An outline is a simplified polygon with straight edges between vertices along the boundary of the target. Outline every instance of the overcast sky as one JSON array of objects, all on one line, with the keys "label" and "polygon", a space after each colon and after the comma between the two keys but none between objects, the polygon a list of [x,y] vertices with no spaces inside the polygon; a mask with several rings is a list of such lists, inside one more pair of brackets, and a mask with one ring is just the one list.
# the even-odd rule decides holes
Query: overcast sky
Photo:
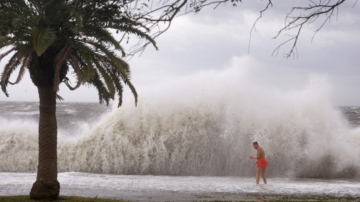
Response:
[{"label": "overcast sky", "polygon": [[[230,5],[221,6],[214,10],[210,8],[204,9],[198,14],[190,14],[176,18],[170,30],[156,40],[160,51],[155,51],[154,47],[148,47],[142,55],[133,57],[129,62],[132,72],[132,80],[139,93],[140,97],[144,92],[175,79],[209,71],[222,71],[228,68],[243,68],[239,66],[258,66],[253,72],[262,83],[284,91],[290,91],[303,89],[311,75],[320,75],[326,78],[332,88],[332,100],[335,105],[360,105],[360,3],[353,6],[356,0],[349,0],[340,7],[338,19],[334,18],[317,34],[311,43],[313,33],[322,21],[308,25],[303,30],[298,43],[298,59],[284,59],[281,55],[289,50],[289,46],[282,47],[278,56],[274,57],[272,53],[277,46],[287,39],[284,34],[276,40],[272,39],[283,26],[286,13],[290,11],[291,6],[296,6],[300,3],[308,3],[308,0],[292,1],[280,0],[274,1],[274,6],[264,13],[263,17],[257,24],[257,32],[252,35],[250,50],[248,55],[248,47],[251,27],[261,11],[268,1],[252,1],[248,0],[235,7]],[[29,74],[26,74],[22,82],[15,86],[9,86],[8,91],[11,97],[7,98],[1,91],[0,101],[38,101],[37,89],[29,79]],[[95,89],[84,86],[75,91],[70,92],[62,83],[59,94],[67,101],[86,102],[98,102],[98,97]],[[126,94],[125,99],[134,99]],[[5,66],[3,61],[0,66]]]}]

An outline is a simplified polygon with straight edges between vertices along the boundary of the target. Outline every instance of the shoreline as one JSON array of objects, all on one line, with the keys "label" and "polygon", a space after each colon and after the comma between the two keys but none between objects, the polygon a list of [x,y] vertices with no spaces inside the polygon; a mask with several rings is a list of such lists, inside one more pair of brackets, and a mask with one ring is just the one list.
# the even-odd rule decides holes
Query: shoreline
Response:
[{"label": "shoreline", "polygon": [[[121,202],[150,201],[181,201],[204,202],[210,202],[227,201],[247,202],[251,201],[258,202],[268,202],[275,201],[279,202],[292,201],[305,201],[303,202],[311,201],[326,202],[339,201],[360,202],[360,197],[344,197],[322,196],[299,196],[277,195],[260,195],[254,194],[252,195],[234,195],[230,196],[216,197],[204,195],[196,195],[196,198],[190,200],[182,198],[175,198],[171,200],[160,200],[149,198],[146,200],[129,200],[113,197],[115,198],[104,198],[96,196],[94,197],[90,197],[68,196],[60,195],[57,201],[79,202],[77,201],[86,202]],[[30,200],[28,195],[17,195],[13,196],[0,196],[0,201],[5,202],[33,202],[39,200]],[[54,201],[52,200],[41,200],[44,201]]]},{"label": "shoreline", "polygon": [[[242,201],[246,202],[251,201],[257,201],[261,202],[268,201],[277,201],[281,202],[290,201],[319,201],[323,202],[328,201],[351,201],[360,202],[360,197],[347,195],[339,196],[327,195],[326,193],[322,194],[279,194],[253,193],[240,193],[218,192],[208,193],[210,192],[190,192],[162,191],[162,192],[151,190],[144,191],[124,190],[96,189],[80,188],[60,188],[60,197],[73,197],[85,199],[88,199],[93,202],[99,201],[93,199],[103,199],[107,201],[111,199],[111,201],[124,201],[133,202],[137,201],[150,202],[155,201],[159,202],[176,201],[182,201],[186,202],[193,201]],[[4,199],[20,196],[30,196],[22,194],[25,191],[28,195],[30,189],[20,190],[20,194],[13,194],[6,195],[0,194],[0,202],[8,201]],[[16,200],[8,200],[12,202],[16,202]],[[83,202],[87,200],[79,200]]]},{"label": "shoreline", "polygon": [[[360,183],[359,179],[354,180],[334,179],[325,180],[323,179],[294,179],[268,178],[269,185],[255,185],[255,178],[227,177],[206,177],[184,176],[162,176],[140,175],[119,175],[97,174],[74,172],[58,173],[58,178],[61,187],[60,191],[60,195],[65,196],[76,196],[93,198],[97,196],[100,198],[122,199],[132,201],[176,201],[181,198],[183,201],[206,200],[227,200],[234,201],[244,200],[248,197],[254,198],[259,197],[283,197],[298,198],[300,197],[325,198],[329,197],[337,200],[343,198],[353,198],[360,201]],[[36,179],[36,173],[6,173],[0,172],[0,196],[28,195],[32,186]]]}]

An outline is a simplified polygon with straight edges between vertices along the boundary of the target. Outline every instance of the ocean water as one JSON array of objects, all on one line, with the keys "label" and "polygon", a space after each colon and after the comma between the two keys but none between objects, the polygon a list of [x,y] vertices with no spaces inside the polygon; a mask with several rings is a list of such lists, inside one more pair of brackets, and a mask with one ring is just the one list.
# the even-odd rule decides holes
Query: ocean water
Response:
[{"label": "ocean water", "polygon": [[[223,72],[208,72],[174,81],[166,85],[162,85],[143,93],[136,108],[129,98],[121,108],[101,106],[95,103],[58,103],[57,113],[59,125],[58,146],[58,159],[59,181],[63,184],[62,193],[90,196],[98,189],[102,190],[103,197],[114,197],[128,199],[152,200],[146,197],[162,196],[161,200],[176,197],[193,199],[197,193],[218,196],[222,193],[233,195],[250,193],[277,194],[294,194],[352,196],[360,197],[360,107],[336,107],[331,101],[331,89],[322,77],[311,77],[306,86],[299,90],[285,91],[255,83],[241,72],[231,69]],[[37,134],[38,104],[21,102],[0,102],[0,174],[4,180],[0,180],[1,195],[24,193],[29,190],[35,178],[38,151]],[[253,179],[255,169],[248,157],[256,152],[252,147],[252,141],[258,141],[265,151],[269,164],[266,171],[269,182],[268,186],[260,188],[254,185]],[[24,179],[19,183],[19,178]]]}]

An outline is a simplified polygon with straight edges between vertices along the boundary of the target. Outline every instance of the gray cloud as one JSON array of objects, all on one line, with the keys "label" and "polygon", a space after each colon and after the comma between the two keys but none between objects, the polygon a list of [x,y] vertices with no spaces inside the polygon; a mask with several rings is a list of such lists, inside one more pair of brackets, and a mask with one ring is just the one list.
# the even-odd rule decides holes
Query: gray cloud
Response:
[{"label": "gray cloud", "polygon": [[[359,90],[360,82],[360,59],[358,55],[360,51],[360,20],[359,4],[352,8],[354,1],[347,1],[340,9],[339,16],[326,25],[311,41],[314,30],[320,25],[320,21],[305,27],[298,43],[299,59],[283,59],[282,54],[288,52],[290,44],[282,47],[277,57],[271,56],[274,49],[287,38],[284,34],[276,40],[272,39],[284,24],[284,19],[290,8],[298,3],[307,3],[307,1],[284,1],[276,0],[273,7],[264,13],[264,17],[257,24],[257,32],[252,35],[250,56],[264,67],[261,78],[280,89],[289,90],[302,88],[309,74],[316,74],[327,75],[333,87],[333,99],[335,105],[360,105],[360,94]],[[168,32],[158,38],[157,42],[160,50],[156,51],[150,46],[141,57],[136,56],[129,61],[133,73],[132,79],[140,94],[149,89],[149,86],[164,83],[168,80],[210,70],[220,70],[232,65],[233,59],[248,55],[248,46],[251,26],[259,15],[259,10],[265,7],[267,1],[246,1],[235,7],[228,5],[219,7],[215,10],[207,8],[195,15],[191,14],[177,18]],[[0,93],[0,100],[31,100],[36,101],[38,96],[35,89],[27,75],[23,82],[17,86],[9,88],[10,99]],[[70,92],[62,86],[59,93],[68,101],[86,101],[97,102],[97,91],[83,86],[78,91]],[[125,99],[134,99],[126,95]]]}]

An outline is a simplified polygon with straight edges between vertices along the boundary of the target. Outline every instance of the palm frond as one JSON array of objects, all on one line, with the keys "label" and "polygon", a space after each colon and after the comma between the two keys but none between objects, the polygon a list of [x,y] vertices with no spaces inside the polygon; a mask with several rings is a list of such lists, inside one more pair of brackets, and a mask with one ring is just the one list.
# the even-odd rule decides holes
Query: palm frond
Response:
[{"label": "palm frond", "polygon": [[6,89],[9,82],[9,79],[11,75],[16,68],[18,66],[21,64],[21,60],[23,56],[23,54],[19,51],[14,54],[5,67],[3,72],[2,72],[0,84],[1,86],[1,88],[5,95],[8,97],[10,95],[7,93],[7,89]]},{"label": "palm frond", "polygon": [[106,84],[108,90],[110,94],[112,99],[114,99],[115,91],[115,87],[112,80],[110,76],[102,66],[103,65],[100,65],[95,59],[94,62],[96,66],[104,80]]},{"label": "palm frond", "polygon": [[4,53],[0,55],[0,61],[9,54],[14,51],[18,49],[15,48],[13,48]]},{"label": "palm frond", "polygon": [[74,90],[78,88],[79,87],[80,87],[82,80],[82,72],[80,67],[79,64],[78,60],[71,54],[70,54],[69,58],[69,62],[74,70],[75,75],[76,73],[77,79],[77,84],[73,88],[68,82],[68,80],[65,81],[65,83],[70,90]]},{"label": "palm frond", "polygon": [[76,52],[76,55],[74,54],[74,57],[78,60],[81,65],[82,62],[82,80],[85,82],[91,81],[89,80],[92,79],[95,74],[95,70],[93,66],[93,55],[96,55],[96,53],[90,48],[86,45],[78,42],[73,44],[74,53]]},{"label": "palm frond", "polygon": [[92,32],[95,32],[96,35],[98,40],[101,41],[105,41],[111,43],[115,48],[116,49],[121,49],[120,45],[119,44],[116,40],[108,30],[97,27],[93,26],[95,27],[92,27]]},{"label": "palm frond", "polygon": [[4,36],[0,36],[0,49],[4,48],[11,45],[13,43],[13,39],[12,37]]},{"label": "palm frond", "polygon": [[131,90],[133,95],[134,95],[135,101],[135,106],[137,106],[138,99],[138,95],[136,90],[134,86],[133,85],[129,79],[127,82],[127,84]]},{"label": "palm frond", "polygon": [[12,72],[12,68],[13,69],[17,66],[23,55],[21,52],[22,51],[17,51],[11,58],[7,64],[6,64],[4,69],[1,75],[1,77],[0,81],[2,82],[8,79],[9,73],[10,72]]},{"label": "palm frond", "polygon": [[86,64],[87,65],[83,66],[82,71],[83,81],[89,81],[95,76],[96,72],[96,70],[94,68],[92,59],[89,55],[81,54],[82,57],[86,63]]},{"label": "palm frond", "polygon": [[44,53],[49,46],[53,44],[55,38],[55,34],[54,33],[50,28],[47,27],[42,29],[34,28],[31,31],[31,32],[33,40],[33,44],[35,52],[36,52],[39,57]]},{"label": "palm frond", "polygon": [[18,84],[22,79],[26,69],[28,67],[31,57],[31,53],[32,55],[33,50],[29,50],[25,57],[24,58],[22,63],[23,63],[21,67],[17,78],[15,82],[14,83],[9,81],[10,84],[13,85]]},{"label": "palm frond", "polygon": [[107,69],[109,74],[111,77],[115,85],[116,90],[118,94],[118,100],[119,98],[118,106],[119,108],[122,104],[122,101],[123,87],[121,83],[120,79],[118,75],[118,72],[115,70]]},{"label": "palm frond", "polygon": [[154,39],[149,35],[142,31],[131,26],[116,26],[118,27],[113,27],[116,29],[122,32],[129,33],[136,35],[141,38],[143,38],[147,40],[154,46],[157,51],[158,49],[158,48]]},{"label": "palm frond", "polygon": [[137,105],[138,99],[138,95],[136,91],[134,86],[133,85],[130,80],[130,76],[129,71],[124,71],[124,67],[123,69],[121,65],[119,67],[118,63],[114,63],[110,58],[104,56],[98,55],[95,56],[99,58],[99,59],[105,61],[103,62],[107,62],[113,67],[114,67],[117,73],[117,76],[121,77],[125,84],[127,84],[132,92],[134,96],[135,100],[135,105]]},{"label": "palm frond", "polygon": [[76,24],[75,26],[71,26],[70,29],[74,34],[78,34],[80,31],[81,30],[83,21],[82,18],[81,14],[75,9],[69,6],[66,6],[66,7],[70,13],[70,15],[74,16],[76,20]]},{"label": "palm frond", "polygon": [[71,46],[70,44],[66,44],[64,48],[58,53],[55,59],[55,63],[54,68],[55,72],[54,81],[54,86],[53,88],[56,93],[59,89],[60,79],[60,72],[61,68],[64,63],[68,58],[71,50]]},{"label": "palm frond", "polygon": [[95,87],[98,91],[99,97],[99,101],[101,105],[104,101],[105,101],[108,106],[110,98],[110,97],[109,93],[105,87],[103,82],[101,80],[98,74],[99,73],[95,73],[95,76],[91,79],[89,83],[95,86]]},{"label": "palm frond", "polygon": [[142,23],[133,20],[125,17],[120,18],[122,19],[115,19],[112,21],[113,23],[108,25],[107,28],[118,29],[119,26],[123,26],[125,25],[137,27],[140,27],[144,29],[148,32],[150,32],[150,29]]},{"label": "palm frond", "polygon": [[[115,55],[114,53],[103,46],[99,44],[94,42],[89,41],[86,43],[88,43],[96,48],[100,49],[112,62],[114,66],[118,66],[119,68],[123,68],[125,72],[130,72],[129,67],[129,65],[124,61],[120,58]],[[103,56],[102,58],[104,58]]]}]

